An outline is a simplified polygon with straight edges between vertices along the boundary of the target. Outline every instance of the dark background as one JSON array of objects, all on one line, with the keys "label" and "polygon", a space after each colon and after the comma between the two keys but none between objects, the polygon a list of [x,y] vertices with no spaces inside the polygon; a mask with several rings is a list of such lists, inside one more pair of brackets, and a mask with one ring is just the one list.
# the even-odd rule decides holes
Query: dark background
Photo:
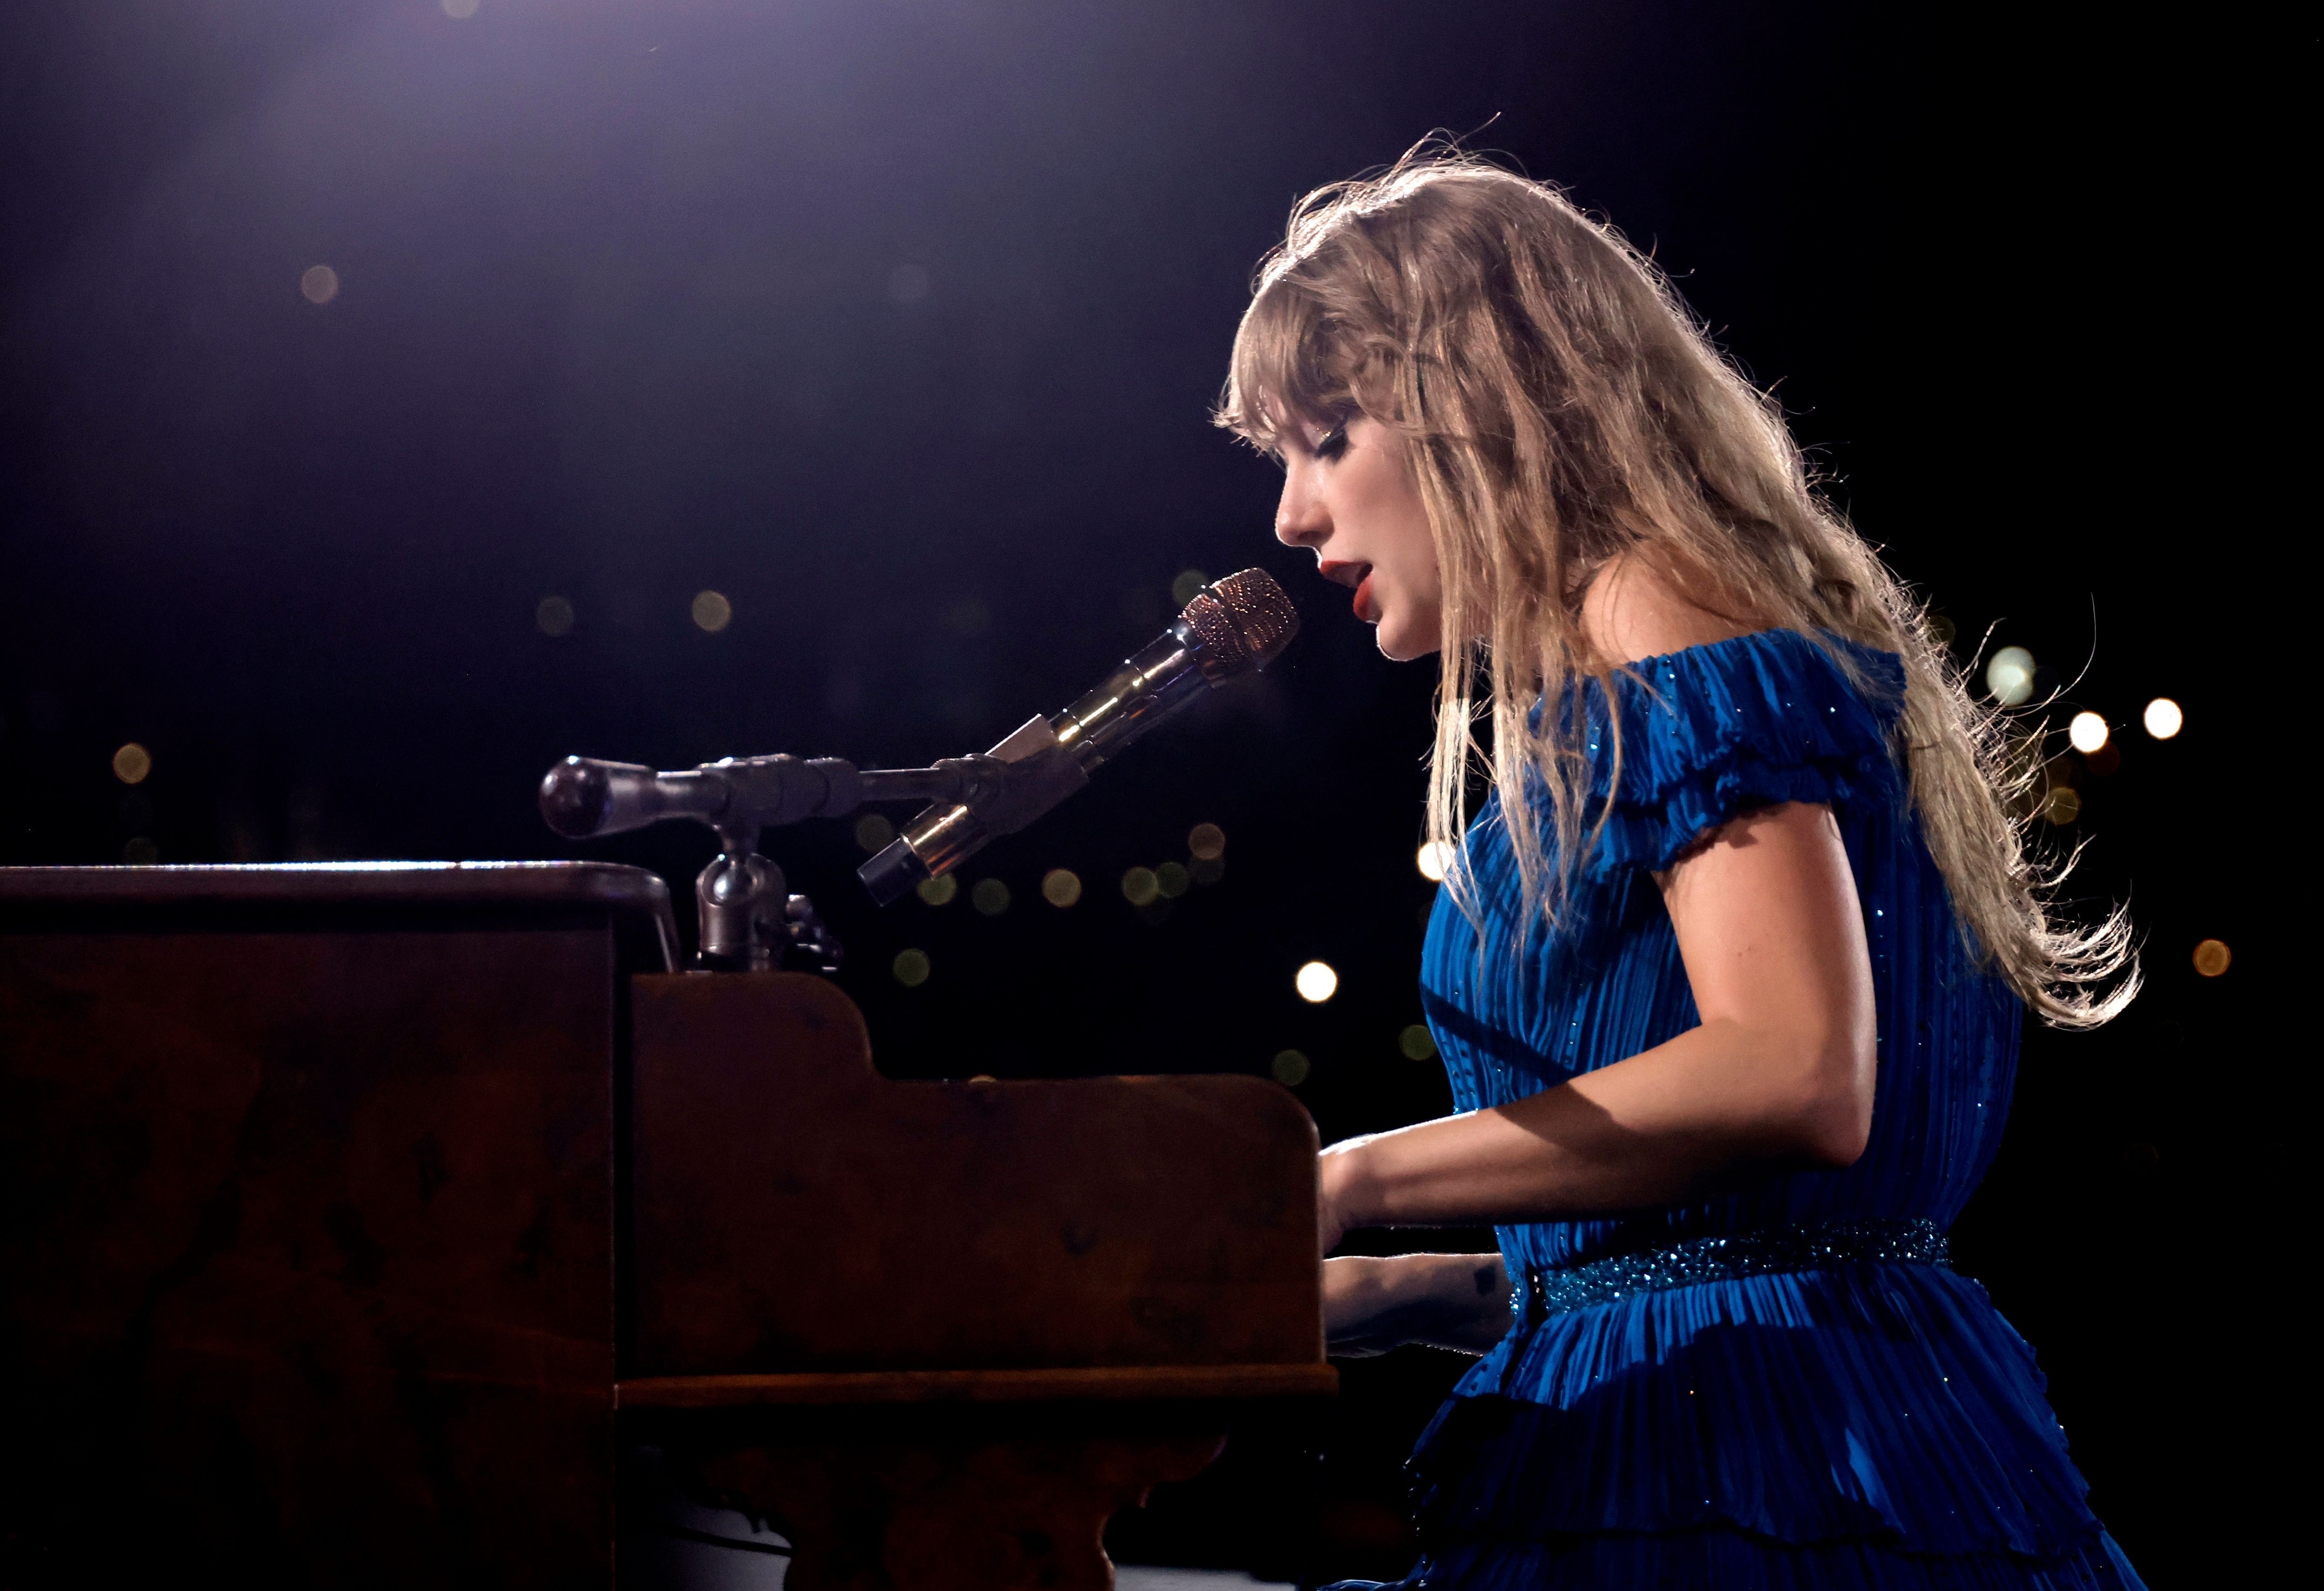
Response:
[{"label": "dark background", "polygon": [[[2265,1367],[2225,1352],[2215,1299],[2293,1127],[2227,1083],[2265,1051],[2253,996],[2285,962],[2241,853],[2287,794],[2247,594],[2277,564],[2266,377],[2275,355],[2249,253],[2277,216],[2256,170],[2277,47],[2194,23],[2107,32],[2062,12],[1761,4],[1392,4],[490,0],[463,21],[429,0],[106,0],[10,6],[0,45],[0,863],[598,856],[657,867],[683,892],[711,840],[678,826],[574,850],[540,824],[533,785],[568,750],[669,766],[776,750],[896,765],[978,749],[1070,698],[1163,622],[1179,574],[1265,566],[1302,602],[1307,630],[1275,671],[1157,734],[1068,808],[971,865],[1014,892],[1007,912],[865,902],[842,824],[778,833],[768,847],[835,923],[886,1068],[905,1075],[1266,1069],[1286,1046],[1313,1058],[1302,1092],[1328,1140],[1444,1110],[1442,1074],[1401,1054],[1429,886],[1415,871],[1431,666],[1397,667],[1268,530],[1276,474],[1205,423],[1253,265],[1300,190],[1386,161],[1434,127],[1471,133],[1649,245],[1733,354],[1778,393],[1841,504],[1959,629],[1965,664],[1986,639],[2031,648],[2061,700],[2116,723],[2122,765],[2101,778],[2066,756],[2088,852],[2069,896],[2132,904],[2152,983],[2129,1016],[2094,1036],[2033,1032],[2004,1155],[1957,1235],[1961,1261],[2039,1349],[2098,1509],[2156,1586],[2214,1574],[2255,1482],[2218,1433]],[[1350,1366],[1323,1467],[1314,1568],[1402,1569],[1395,1464],[1461,1362],[1418,1349]],[[1257,1432],[1218,1473],[1120,1528],[1123,1552],[1295,1571],[1312,1513],[1291,1435]],[[1121,898],[1122,870],[1178,859],[1196,822],[1225,829],[1225,877],[1160,910]],[[2188,730],[2166,745],[2135,727],[2152,694],[2183,704]],[[1291,973],[1317,956],[1342,975],[1330,1004],[1300,1003]],[[1088,886],[1070,912],[1039,900],[1042,871],[1065,865]],[[2206,936],[2235,949],[2226,977],[2198,978],[2190,952]],[[900,949],[924,949],[934,974],[908,989],[889,970]],[[689,620],[700,590],[731,599],[723,632]],[[153,757],[134,789],[110,765],[129,740]],[[342,285],[319,306],[300,286],[318,263]],[[576,614],[562,637],[536,621],[551,594]]]}]

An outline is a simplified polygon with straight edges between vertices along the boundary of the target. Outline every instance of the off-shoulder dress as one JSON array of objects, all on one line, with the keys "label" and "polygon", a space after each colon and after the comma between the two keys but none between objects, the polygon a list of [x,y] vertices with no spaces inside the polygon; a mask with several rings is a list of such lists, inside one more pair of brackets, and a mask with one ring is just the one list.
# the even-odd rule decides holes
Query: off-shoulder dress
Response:
[{"label": "off-shoulder dress", "polygon": [[[1877,1000],[1877,1080],[1868,1148],[1849,1168],[1770,1173],[1689,1203],[1614,1217],[1500,1226],[1498,1241],[1517,1290],[1509,1334],[1468,1374],[1421,1439],[1411,1464],[1424,1559],[1403,1585],[1450,1591],[1585,1586],[2041,1588],[2116,1591],[2142,1584],[2091,1510],[2030,1350],[1976,1283],[1948,1267],[1943,1237],[1993,1160],[2010,1101],[2024,1011],[2018,998],[1973,954],[1905,796],[1896,740],[1904,671],[1894,655],[1771,630],[1641,661],[1588,704],[1594,806],[1607,820],[1577,869],[1558,924],[1518,941],[1518,877],[1497,805],[1488,804],[1469,836],[1482,933],[1442,890],[1423,953],[1422,998],[1462,1111],[1507,1103],[1655,1046],[1700,1021],[1654,873],[1738,812],[1788,801],[1831,805],[1859,889]],[[1617,712],[1623,729],[1618,786],[1605,723]]]}]

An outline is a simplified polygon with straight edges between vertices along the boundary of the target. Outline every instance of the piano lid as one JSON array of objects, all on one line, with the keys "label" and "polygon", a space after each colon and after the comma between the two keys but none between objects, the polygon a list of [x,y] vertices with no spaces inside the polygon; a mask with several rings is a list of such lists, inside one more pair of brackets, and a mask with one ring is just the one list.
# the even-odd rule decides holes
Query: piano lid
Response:
[{"label": "piano lid", "polygon": [[102,924],[125,915],[178,920],[198,913],[209,921],[221,912],[233,918],[355,915],[369,916],[592,912],[611,914],[621,935],[626,972],[665,971],[677,966],[678,943],[668,887],[659,876],[643,869],[595,861],[356,861],[269,864],[0,868],[0,932],[59,924],[60,919]]}]

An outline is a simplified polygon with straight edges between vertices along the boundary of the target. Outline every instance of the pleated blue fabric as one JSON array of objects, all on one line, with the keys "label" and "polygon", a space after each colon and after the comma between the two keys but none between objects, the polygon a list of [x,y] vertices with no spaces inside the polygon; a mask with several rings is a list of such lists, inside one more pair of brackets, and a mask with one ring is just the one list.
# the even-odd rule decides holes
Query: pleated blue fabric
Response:
[{"label": "pleated blue fabric", "polygon": [[[1936,1265],[1867,1262],[1674,1286],[1523,1322],[1473,1368],[1424,1435],[1411,1462],[1425,1559],[1403,1585],[1482,1591],[1552,1586],[2138,1587],[2140,1581],[2092,1514],[2030,1350],[1975,1283]],[[1992,1161],[2009,1107],[2023,1011],[2013,991],[1977,963],[1908,805],[1894,744],[1904,683],[1899,659],[1831,638],[1771,630],[1646,660],[1586,701],[1592,820],[1603,814],[1556,921],[1522,938],[1518,875],[1498,801],[1489,803],[1468,836],[1482,922],[1475,927],[1442,890],[1423,952],[1422,1000],[1462,1111],[1507,1103],[1658,1044],[1700,1022],[1654,873],[1738,812],[1788,801],[1826,804],[1834,811],[1861,898],[1878,1001],[1877,1081],[1869,1147],[1851,1167],[1761,1174],[1683,1205],[1600,1219],[1503,1226],[1498,1238],[1510,1273],[1564,1268],[1703,1236],[1872,1217],[1952,1223]],[[1607,724],[1618,713],[1622,728],[1618,778]]]}]

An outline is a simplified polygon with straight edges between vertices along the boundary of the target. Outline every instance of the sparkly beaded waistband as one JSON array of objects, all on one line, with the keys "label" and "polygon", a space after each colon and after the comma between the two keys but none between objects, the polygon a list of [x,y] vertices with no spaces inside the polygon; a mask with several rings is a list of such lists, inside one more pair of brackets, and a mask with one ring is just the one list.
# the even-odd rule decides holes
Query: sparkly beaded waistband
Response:
[{"label": "sparkly beaded waistband", "polygon": [[1752,1275],[1869,1263],[1949,1265],[1948,1238],[1935,1222],[1923,1219],[1868,1219],[1796,1225],[1707,1237],[1562,1269],[1528,1269],[1512,1290],[1511,1309],[1520,1322],[1527,1323],[1638,1293]]}]

